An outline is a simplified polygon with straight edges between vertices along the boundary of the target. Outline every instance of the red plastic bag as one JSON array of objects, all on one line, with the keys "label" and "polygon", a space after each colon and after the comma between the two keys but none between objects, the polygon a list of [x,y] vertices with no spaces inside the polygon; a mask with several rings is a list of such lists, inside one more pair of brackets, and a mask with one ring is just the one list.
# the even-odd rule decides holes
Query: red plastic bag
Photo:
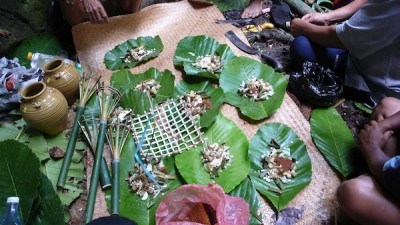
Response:
[{"label": "red plastic bag", "polygon": [[201,223],[191,222],[190,218],[190,214],[197,210],[199,203],[202,203],[215,212],[215,222],[210,224],[226,225],[237,224],[244,225],[249,223],[249,218],[250,216],[248,203],[239,197],[233,197],[225,194],[222,188],[217,184],[211,184],[207,186],[204,186],[196,184],[187,184],[189,185],[184,185],[169,193],[161,202],[156,211],[156,225],[197,225]]}]

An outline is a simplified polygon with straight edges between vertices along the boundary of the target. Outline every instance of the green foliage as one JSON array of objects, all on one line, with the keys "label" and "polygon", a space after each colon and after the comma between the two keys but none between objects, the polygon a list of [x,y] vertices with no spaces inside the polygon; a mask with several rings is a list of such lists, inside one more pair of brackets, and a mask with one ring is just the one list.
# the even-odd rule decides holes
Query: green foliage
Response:
[{"label": "green foliage", "polygon": [[65,54],[61,44],[57,38],[53,33],[45,32],[40,33],[36,33],[23,40],[21,43],[8,54],[8,58],[12,58],[17,57],[21,66],[25,66],[26,68],[30,68],[30,63],[27,59],[28,52],[34,52],[43,53],[51,55],[61,55]]},{"label": "green foliage", "polygon": [[[119,215],[130,219],[136,221],[140,225],[150,225],[155,224],[155,212],[163,196],[173,190],[182,185],[183,183],[179,178],[174,167],[174,158],[168,158],[164,159],[164,164],[168,174],[176,176],[176,179],[170,180],[166,182],[167,187],[156,199],[150,198],[147,200],[142,200],[140,196],[130,191],[130,187],[128,183],[125,179],[130,171],[134,170],[135,156],[134,158],[136,147],[133,137],[130,135],[127,140],[122,151],[120,159],[120,175],[119,179],[120,183],[120,206]],[[111,190],[106,190],[106,196],[108,207],[110,207],[111,194]],[[149,208],[148,205],[151,200],[153,204]]]},{"label": "green foliage", "polygon": [[[123,96],[121,102],[122,107],[127,108],[131,108],[135,114],[141,114],[145,111],[148,111],[151,107],[156,105],[161,102],[169,98],[173,95],[174,87],[175,76],[168,70],[161,72],[155,68],[151,68],[143,73],[134,75],[128,70],[121,70],[117,72],[113,73],[110,79],[110,83],[113,83],[115,87],[119,89],[123,92]],[[136,85],[139,83],[150,79],[154,79],[159,85],[160,83],[160,88],[155,96],[148,96],[148,94],[140,91],[135,90]]]},{"label": "green foliage", "polygon": [[352,151],[355,146],[355,142],[351,132],[346,123],[337,111],[332,107],[325,109],[317,109],[313,111],[310,121],[311,127],[311,135],[315,144],[331,165],[340,173],[345,177],[351,173],[354,169],[351,160],[351,155]]},{"label": "green foliage", "polygon": [[[279,211],[283,209],[299,192],[311,182],[311,177],[312,173],[311,168],[311,161],[308,155],[306,147],[302,140],[296,135],[296,133],[287,126],[279,123],[268,123],[261,126],[250,142],[249,153],[251,162],[249,175],[256,189],[262,194],[268,198],[275,208]],[[296,174],[294,178],[292,178],[290,182],[284,184],[285,188],[280,195],[270,190],[272,189],[279,190],[280,188],[276,185],[274,181],[268,181],[260,177],[260,172],[263,168],[262,156],[268,154],[271,150],[269,144],[273,138],[280,146],[289,148],[291,157],[296,160]]]},{"label": "green foliage", "polygon": [[259,211],[259,208],[261,205],[259,198],[259,196],[252,181],[248,177],[240,183],[236,188],[229,193],[229,195],[243,198],[249,205],[250,209],[250,219],[249,224],[253,225],[257,225],[262,224],[262,217]]},{"label": "green foliage", "polygon": [[225,117],[220,112],[215,121],[207,130],[202,137],[206,139],[206,144],[218,143],[221,144],[225,143],[229,148],[229,152],[231,156],[231,160],[228,167],[222,170],[218,177],[211,179],[209,173],[207,172],[201,159],[201,152],[205,145],[203,144],[196,148],[182,153],[175,157],[177,167],[180,174],[187,183],[193,183],[207,185],[213,181],[221,186],[224,190],[227,193],[231,191],[243,180],[247,177],[249,168],[248,147],[248,142],[247,138],[242,131],[238,128],[234,122]]},{"label": "green foliage", "polygon": [[13,140],[8,140],[0,142],[0,203],[0,212],[4,212],[4,209],[7,197],[12,196],[18,196],[20,199],[21,218],[25,224],[28,222],[31,216],[31,212],[34,201],[39,197],[40,175],[39,166],[41,165],[39,160],[26,145]]},{"label": "green foliage", "polygon": [[[84,166],[81,159],[82,155],[75,152],[67,177],[69,178],[64,190],[57,190],[55,185],[56,185],[59,173],[61,168],[62,160],[56,160],[51,158],[48,152],[51,148],[56,147],[63,150],[66,149],[68,142],[68,135],[65,131],[55,136],[48,136],[29,128],[25,130],[26,124],[22,119],[13,123],[5,123],[0,126],[0,141],[3,141],[13,139],[17,139],[18,143],[22,143],[30,146],[30,150],[40,162],[40,171],[45,174],[52,184],[55,192],[59,197],[63,205],[67,208],[83,191],[81,185],[84,179],[83,175],[84,171]],[[81,141],[77,141],[76,150],[82,150],[86,149],[85,143]]]},{"label": "green foliage", "polygon": [[211,108],[207,108],[206,112],[200,117],[200,127],[207,127],[211,125],[220,111],[221,106],[225,99],[225,96],[222,89],[220,88],[213,87],[209,81],[181,81],[175,86],[174,96],[183,96],[187,94],[191,91],[195,91],[198,94],[203,96],[203,101],[209,101],[211,104]]},{"label": "green foliage", "polygon": [[[286,91],[286,87],[289,81],[280,73],[275,72],[272,68],[256,60],[245,57],[236,57],[229,62],[224,68],[221,74],[220,81],[220,87],[224,90],[226,97],[226,101],[230,104],[239,108],[242,114],[252,119],[257,120],[265,119],[273,114],[281,105]],[[269,83],[273,88],[274,94],[266,100],[258,101],[251,100],[250,98],[244,97],[239,94],[238,90],[243,81],[245,82],[252,77],[257,78]]]},{"label": "green foliage", "polygon": [[[106,53],[104,59],[104,63],[107,68],[111,70],[115,70],[127,68],[132,68],[139,64],[147,61],[158,56],[163,49],[163,45],[159,36],[152,37],[148,36],[144,37],[139,37],[136,39],[131,39],[123,43],[116,46],[111,50]],[[143,46],[145,50],[153,52],[145,56],[141,60],[137,61],[125,62],[120,58],[124,58],[126,54],[130,49],[134,49],[140,47],[138,46]]]},{"label": "green foliage", "polygon": [[221,71],[210,72],[194,66],[193,65],[196,61],[198,57],[200,57],[216,55],[220,57],[221,64],[223,68],[234,56],[234,54],[226,43],[221,45],[215,39],[208,36],[200,35],[202,36],[190,36],[186,37],[179,41],[176,50],[173,61],[174,65],[183,67],[186,74],[192,76],[198,76],[213,79],[218,79],[220,75]]}]

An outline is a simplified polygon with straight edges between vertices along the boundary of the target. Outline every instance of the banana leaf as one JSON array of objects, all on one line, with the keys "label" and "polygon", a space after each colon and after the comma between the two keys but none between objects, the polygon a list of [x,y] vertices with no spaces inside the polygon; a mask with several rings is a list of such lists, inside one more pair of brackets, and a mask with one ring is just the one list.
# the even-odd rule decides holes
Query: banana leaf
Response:
[{"label": "banana leaf", "polygon": [[[173,158],[165,158],[164,163],[166,169],[169,175],[175,175],[176,179],[168,181],[166,190],[160,194],[158,198],[152,200],[152,199],[143,200],[136,194],[130,191],[130,187],[127,181],[125,180],[129,172],[134,168],[135,160],[134,154],[136,147],[133,137],[130,135],[127,140],[122,151],[120,162],[120,204],[119,215],[130,219],[135,221],[140,225],[151,225],[155,224],[155,213],[158,206],[164,195],[174,190],[178,187],[184,183],[179,179],[174,167],[174,162]],[[107,206],[110,208],[111,204],[111,190],[107,190],[106,193]],[[155,202],[149,207],[147,206],[151,200]]]},{"label": "banana leaf", "polygon": [[325,109],[315,109],[312,114],[310,121],[311,129],[311,135],[315,144],[331,165],[344,177],[350,174],[354,169],[351,159],[352,150],[356,145],[352,134],[346,123],[338,112],[332,107]]},{"label": "banana leaf", "polygon": [[194,66],[193,65],[198,57],[216,55],[220,57],[222,68],[234,57],[234,53],[231,51],[230,47],[226,44],[219,44],[214,38],[207,36],[202,35],[200,36],[190,36],[186,37],[179,41],[176,50],[173,61],[173,65],[183,67],[186,74],[192,76],[198,76],[213,79],[218,79],[220,75],[221,71],[210,72]]},{"label": "banana leaf", "polygon": [[248,142],[247,138],[239,127],[237,127],[235,123],[219,113],[214,123],[206,131],[203,136],[207,143],[217,143],[221,144],[224,143],[228,146],[231,157],[230,165],[221,172],[215,179],[211,179],[209,174],[204,167],[201,157],[200,151],[204,148],[204,144],[194,149],[187,151],[175,156],[175,162],[179,172],[183,178],[188,183],[193,183],[207,185],[211,182],[214,182],[220,185],[224,190],[227,193],[231,191],[247,177],[249,168],[248,147]]},{"label": "banana leaf", "polygon": [[[115,70],[127,68],[132,68],[139,64],[147,61],[158,56],[162,51],[164,47],[162,43],[161,39],[158,35],[154,37],[149,36],[143,37],[139,37],[136,39],[130,39],[123,43],[116,46],[111,50],[106,53],[104,59],[104,63],[107,68],[111,70]],[[134,60],[130,62],[124,62],[122,59],[126,54],[128,50],[133,49],[138,47],[143,46],[145,50],[150,50],[154,51],[140,59],[142,60],[136,61]]]},{"label": "banana leaf", "polygon": [[21,219],[25,225],[31,216],[31,211],[34,205],[34,201],[39,197],[40,175],[39,167],[40,163],[39,159],[32,152],[27,145],[18,142],[14,140],[8,140],[0,142],[0,203],[0,212],[5,212],[7,198],[11,196],[18,196],[20,199],[20,213]]},{"label": "banana leaf", "polygon": [[[143,73],[139,74],[133,74],[128,70],[121,70],[112,74],[110,79],[110,83],[113,83],[115,87],[122,90],[123,94],[121,102],[122,107],[127,108],[131,108],[135,114],[141,114],[145,111],[148,111],[151,107],[156,105],[161,102],[173,96],[175,76],[168,70],[161,72],[156,69],[152,67]],[[136,90],[134,90],[137,84],[148,79],[153,79],[161,86],[156,95],[151,97],[144,93]]]},{"label": "banana leaf", "polygon": [[[227,102],[232,105],[239,108],[242,114],[254,120],[259,120],[264,119],[272,115],[281,105],[284,97],[288,80],[280,73],[275,72],[274,69],[256,60],[245,57],[238,57],[233,59],[227,64],[225,66],[221,74],[220,81],[220,85],[225,93]],[[249,98],[241,96],[238,92],[238,89],[244,80],[245,83],[251,76],[259,79],[263,79],[264,82],[268,82],[273,88],[274,94],[265,100],[257,101],[252,100]]]},{"label": "banana leaf", "polygon": [[213,3],[218,7],[219,11],[220,10],[223,12],[233,10],[240,10],[244,8],[248,5],[250,1],[248,0],[234,0],[236,1],[228,0],[206,0]]},{"label": "banana leaf", "polygon": [[260,201],[258,197],[258,193],[255,188],[254,184],[252,182],[248,176],[247,178],[240,183],[236,188],[229,193],[229,195],[243,198],[249,205],[250,209],[250,219],[249,224],[252,225],[258,225],[262,224],[262,217],[259,211],[259,209],[261,205]]},{"label": "banana leaf", "polygon": [[54,189],[59,196],[61,201],[63,205],[67,207],[76,199],[77,199],[84,190],[81,184],[84,180],[84,166],[83,162],[75,163],[76,162],[71,163],[67,176],[67,181],[65,185],[64,190],[59,190],[56,188],[59,172],[61,169],[62,164],[62,160],[58,160],[50,159],[43,165],[42,165],[40,169],[43,174],[45,174],[52,184]]},{"label": "banana leaf", "polygon": [[224,101],[224,94],[222,89],[213,87],[209,81],[193,82],[181,80],[175,87],[174,96],[183,96],[187,94],[191,91],[195,91],[198,94],[204,96],[204,99],[209,100],[211,104],[211,108],[207,109],[205,113],[200,117],[200,127],[209,127],[214,121],[216,117],[220,110],[221,106]]},{"label": "banana leaf", "polygon": [[[249,175],[256,189],[263,195],[267,197],[275,208],[279,211],[285,207],[299,192],[311,182],[311,177],[312,173],[311,168],[311,161],[308,155],[306,147],[302,140],[296,135],[296,133],[287,126],[279,123],[269,123],[261,126],[260,128],[250,142],[249,152],[250,160],[250,170]],[[264,179],[260,178],[260,170],[263,169],[263,164],[261,160],[262,156],[266,154],[270,151],[270,147],[268,146],[269,142],[273,139],[282,146],[284,146],[290,149],[290,156],[296,160],[297,168],[295,177],[291,179],[291,181],[285,184],[285,188],[280,195],[269,190],[273,189],[277,190],[279,188],[274,181],[267,181]]]}]

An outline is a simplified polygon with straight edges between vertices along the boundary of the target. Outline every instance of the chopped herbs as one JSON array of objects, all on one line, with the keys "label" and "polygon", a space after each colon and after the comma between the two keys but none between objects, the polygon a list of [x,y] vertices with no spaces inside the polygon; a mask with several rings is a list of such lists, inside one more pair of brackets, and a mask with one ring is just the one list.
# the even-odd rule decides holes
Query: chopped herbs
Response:
[{"label": "chopped herbs", "polygon": [[268,82],[264,82],[263,79],[259,79],[254,77],[250,77],[247,81],[242,81],[242,82],[238,90],[238,93],[243,96],[251,99],[257,101],[261,100],[265,100],[267,99],[274,94],[274,92],[273,88]]},{"label": "chopped herbs", "polygon": [[208,99],[204,99],[202,96],[191,90],[187,95],[181,97],[181,100],[185,103],[183,103],[187,112],[189,116],[195,116],[199,115],[200,116],[207,110],[205,109],[211,108],[211,104]]},{"label": "chopped herbs", "polygon": [[272,139],[268,145],[271,151],[267,154],[261,157],[261,161],[263,164],[263,168],[260,172],[260,177],[268,182],[273,181],[282,192],[285,188],[284,183],[290,182],[290,181],[296,174],[296,160],[290,157],[290,149],[280,146],[276,141]]},{"label": "chopped herbs", "polygon": [[207,71],[213,73],[218,72],[221,70],[222,64],[219,56],[215,55],[207,55],[205,56],[198,56],[195,63],[192,63],[192,65],[196,67]]},{"label": "chopped herbs", "polygon": [[161,88],[161,86],[158,82],[153,79],[149,79],[147,80],[146,80],[137,84],[135,88],[135,90],[140,91],[145,93],[149,93],[151,96],[155,96],[160,88]]},{"label": "chopped herbs", "polygon": [[229,151],[229,147],[224,144],[213,143],[211,144],[207,144],[203,150],[201,152],[201,158],[204,164],[206,171],[210,173],[210,177],[213,179],[216,177],[218,177],[221,171],[226,168],[230,165],[231,156]]},{"label": "chopped herbs", "polygon": [[143,45],[140,45],[139,47],[127,50],[127,51],[124,57],[121,57],[122,61],[126,63],[129,63],[133,61],[140,61],[146,56],[154,52],[155,51],[154,49],[150,50],[146,50]]}]

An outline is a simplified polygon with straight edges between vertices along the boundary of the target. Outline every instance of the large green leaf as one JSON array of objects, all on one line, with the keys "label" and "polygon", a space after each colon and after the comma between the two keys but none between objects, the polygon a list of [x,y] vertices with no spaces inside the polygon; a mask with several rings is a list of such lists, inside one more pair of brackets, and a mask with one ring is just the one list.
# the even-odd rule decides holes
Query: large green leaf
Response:
[{"label": "large green leaf", "polygon": [[[155,212],[160,202],[165,194],[170,192],[174,190],[183,184],[181,180],[177,177],[175,180],[170,180],[166,183],[167,187],[166,191],[161,194],[159,199],[158,197],[152,206],[148,209],[148,200],[143,200],[136,194],[130,191],[130,187],[127,181],[125,180],[129,172],[134,168],[135,160],[135,154],[136,146],[133,137],[130,135],[123,148],[120,160],[120,213],[119,215],[130,219],[136,221],[140,225],[151,225],[155,224]],[[175,170],[174,166],[174,162],[173,158],[169,158],[164,161],[165,167],[169,174],[178,176]],[[106,195],[108,206],[110,206],[111,190],[107,190]]]},{"label": "large green leaf", "polygon": [[[220,81],[220,87],[224,90],[226,97],[226,101],[230,104],[239,108],[242,114],[254,120],[260,120],[271,116],[280,106],[283,100],[288,82],[288,80],[280,73],[275,72],[272,68],[256,60],[245,57],[236,57],[229,62],[224,68],[221,74]],[[244,80],[245,83],[251,77],[259,78],[273,86],[274,94],[266,100],[258,101],[254,101],[249,98],[241,96],[238,92],[238,89]]]},{"label": "large green leaf", "polygon": [[[164,47],[162,43],[161,39],[158,35],[154,37],[149,36],[143,37],[139,37],[136,39],[130,39],[123,43],[116,46],[111,50],[106,53],[104,59],[104,63],[107,68],[111,70],[115,70],[127,68],[132,68],[138,64],[149,60],[158,56]],[[133,49],[138,47],[143,46],[145,50],[150,50],[154,51],[145,56],[139,61],[132,61],[128,63],[123,62],[122,58],[124,57],[128,50]]]},{"label": "large green leaf", "polygon": [[43,53],[51,55],[65,55],[65,50],[63,50],[61,42],[57,38],[53,33],[45,32],[36,33],[23,40],[18,47],[13,49],[8,55],[9,58],[17,57],[21,66],[26,66],[24,67],[30,68],[30,63],[27,59],[28,52],[34,52]]},{"label": "large green leaf", "polygon": [[56,185],[61,168],[62,164],[62,160],[56,160],[50,159],[41,167],[41,171],[46,175],[51,182],[56,193],[59,195],[60,199],[64,206],[69,206],[83,191],[81,183],[84,181],[84,167],[83,162],[76,163],[72,162],[70,165],[67,176],[67,181],[64,190],[57,190]]},{"label": "large green leaf", "polygon": [[64,225],[64,216],[63,207],[59,197],[53,188],[52,184],[48,178],[42,173],[40,177],[41,178],[40,197],[40,203],[38,211],[36,212],[31,224],[34,225]]},{"label": "large green leaf", "polygon": [[215,39],[208,36],[201,35],[203,36],[189,36],[179,41],[176,50],[173,61],[174,65],[179,66],[183,66],[184,70],[187,75],[192,75],[214,79],[218,79],[220,75],[220,72],[216,72],[212,73],[194,66],[191,64],[195,63],[198,57],[213,55],[218,55],[221,61],[222,67],[229,62],[229,60],[233,58],[234,54],[231,50],[227,44],[220,45]]},{"label": "large green leaf", "polygon": [[224,102],[225,96],[221,88],[217,88],[213,87],[209,81],[203,81],[197,82],[185,81],[183,80],[176,84],[174,95],[177,96],[183,96],[187,94],[191,91],[194,91],[210,101],[212,107],[206,110],[206,111],[200,118],[200,127],[207,127],[211,125],[215,119],[220,110],[222,103]]},{"label": "large green leaf", "polygon": [[237,196],[242,198],[249,204],[251,216],[250,219],[249,224],[254,225],[258,225],[262,224],[262,217],[259,211],[259,209],[261,205],[260,201],[258,197],[259,196],[252,181],[247,177],[247,178],[240,183],[236,188],[229,193],[229,195],[233,196]]},{"label": "large green leaf", "polygon": [[351,132],[346,123],[337,111],[332,107],[325,109],[315,109],[312,114],[310,121],[311,127],[311,135],[315,144],[331,165],[340,173],[345,177],[351,173],[354,169],[351,160],[351,151],[355,146],[355,142]]},{"label": "large green leaf", "polygon": [[[279,123],[269,123],[261,126],[260,128],[250,142],[249,153],[251,162],[249,175],[257,190],[269,199],[275,208],[279,211],[285,207],[301,190],[311,182],[311,177],[312,173],[311,168],[311,161],[308,155],[306,147],[301,139],[296,134],[296,133],[287,126]],[[269,182],[261,178],[260,177],[260,170],[263,169],[262,156],[266,154],[270,151],[270,147],[268,145],[273,138],[280,146],[284,146],[290,149],[290,156],[296,160],[297,168],[295,177],[289,182],[285,184],[285,189],[280,195],[270,191],[269,188],[280,189],[273,180]]]},{"label": "large green leaf", "polygon": [[[135,114],[140,114],[144,112],[149,110],[151,105],[155,105],[169,98],[173,95],[174,87],[175,76],[168,70],[161,72],[155,68],[151,68],[143,73],[139,74],[133,74],[128,70],[121,70],[115,73],[113,73],[110,79],[110,83],[113,83],[114,87],[121,89],[124,93],[121,101],[121,105],[125,108],[131,108]],[[141,82],[150,79],[154,79],[161,86],[157,93],[154,97],[149,98],[147,94],[134,90],[137,84]]]},{"label": "large green leaf", "polygon": [[205,147],[203,145],[180,154],[175,157],[177,167],[184,180],[188,183],[195,183],[204,185],[208,185],[209,183],[214,181],[222,187],[226,193],[232,191],[241,181],[245,179],[248,174],[249,165],[248,150],[248,146],[249,144],[247,138],[239,127],[237,127],[235,123],[219,113],[214,123],[206,131],[203,136],[209,144],[214,143],[218,143],[220,144],[225,143],[229,147],[229,151],[231,155],[231,160],[230,164],[227,168],[223,169],[219,176],[214,179],[214,180],[210,178],[210,174],[205,170],[202,160],[200,151]]},{"label": "large green leaf", "polygon": [[40,174],[39,170],[40,162],[38,158],[32,152],[27,146],[14,140],[8,140],[0,142],[0,203],[0,212],[4,212],[6,206],[5,203],[8,196],[18,196],[20,199],[21,219],[26,223],[30,217],[30,213],[34,202],[39,196]]}]

